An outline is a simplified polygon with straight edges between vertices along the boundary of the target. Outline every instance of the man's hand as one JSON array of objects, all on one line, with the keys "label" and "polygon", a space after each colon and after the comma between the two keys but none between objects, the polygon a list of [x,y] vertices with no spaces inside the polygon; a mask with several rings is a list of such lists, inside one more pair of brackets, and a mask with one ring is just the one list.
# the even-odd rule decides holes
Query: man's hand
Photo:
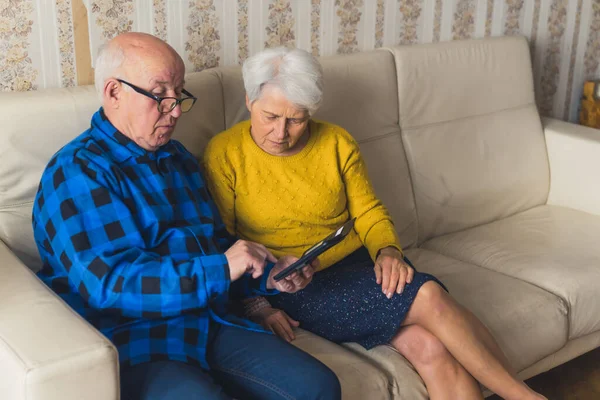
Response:
[{"label": "man's hand", "polygon": [[401,252],[392,246],[381,249],[375,263],[374,268],[377,284],[382,284],[382,291],[389,299],[396,293],[401,294],[406,283],[410,283],[414,275],[414,269],[404,262]]},{"label": "man's hand", "polygon": [[284,311],[270,307],[264,307],[250,316],[250,319],[259,324],[264,328],[271,331],[288,342],[294,341],[295,337],[292,327],[299,327],[299,322],[288,316]]},{"label": "man's hand", "polygon": [[246,273],[250,273],[255,280],[263,274],[267,260],[274,262],[278,261],[263,245],[253,242],[242,240],[237,240],[225,253],[229,265],[230,273],[230,278],[232,282],[237,280]]},{"label": "man's hand", "polygon": [[311,280],[315,270],[321,265],[318,259],[313,260],[311,264],[307,265],[300,270],[295,272],[283,279],[276,282],[273,278],[276,274],[283,270],[297,260],[299,258],[287,255],[279,259],[273,269],[272,269],[267,282],[267,289],[276,289],[281,292],[290,293],[294,293],[306,287]]}]

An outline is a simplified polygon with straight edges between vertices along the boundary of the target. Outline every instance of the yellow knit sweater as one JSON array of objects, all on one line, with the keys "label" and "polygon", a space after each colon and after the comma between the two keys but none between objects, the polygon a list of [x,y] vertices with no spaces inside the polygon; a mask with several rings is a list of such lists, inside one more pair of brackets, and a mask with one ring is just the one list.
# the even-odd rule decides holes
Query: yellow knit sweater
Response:
[{"label": "yellow knit sweater", "polygon": [[253,140],[250,133],[250,121],[244,121],[214,137],[205,150],[203,164],[208,185],[227,228],[230,233],[240,238],[263,244],[277,257],[287,254],[298,256],[352,217],[356,217],[355,228],[343,241],[320,256],[321,269],[328,267],[351,253],[364,244],[374,260],[379,249],[390,246],[400,249],[399,240],[388,212],[374,193],[358,145],[349,133],[339,126],[314,120],[310,124],[310,137],[306,145],[299,153],[289,156],[273,156],[260,149]]}]

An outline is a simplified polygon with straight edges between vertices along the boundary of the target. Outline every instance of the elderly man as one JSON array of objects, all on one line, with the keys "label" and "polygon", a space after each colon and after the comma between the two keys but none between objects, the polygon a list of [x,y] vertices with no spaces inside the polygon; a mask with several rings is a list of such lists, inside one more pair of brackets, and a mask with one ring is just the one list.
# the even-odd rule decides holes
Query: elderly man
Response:
[{"label": "elderly man", "polygon": [[169,45],[150,35],[129,32],[114,38],[99,54],[96,66],[96,84],[102,99],[102,107],[92,118],[90,128],[63,148],[52,158],[43,174],[33,210],[34,235],[44,264],[39,277],[79,313],[108,337],[118,348],[121,366],[121,391],[124,399],[226,399],[230,396],[247,399],[340,399],[339,382],[333,373],[316,359],[229,312],[228,300],[254,295],[297,291],[310,282],[313,270],[311,266],[287,280],[276,282],[271,277],[295,259],[287,256],[278,260],[262,245],[246,241],[230,241],[214,205],[209,196],[195,159],[180,143],[171,139],[178,118],[193,107],[196,98],[184,89],[184,62]]}]

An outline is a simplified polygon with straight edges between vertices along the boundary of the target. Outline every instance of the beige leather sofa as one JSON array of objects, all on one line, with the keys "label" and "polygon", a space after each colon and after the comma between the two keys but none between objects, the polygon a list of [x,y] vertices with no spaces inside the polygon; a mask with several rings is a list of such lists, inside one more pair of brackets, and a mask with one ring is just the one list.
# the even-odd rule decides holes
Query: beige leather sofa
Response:
[{"label": "beige leather sofa", "polygon": [[[345,126],[359,141],[376,189],[393,215],[406,252],[419,269],[437,275],[459,301],[470,309],[490,328],[522,378],[531,377],[600,346],[600,191],[597,184],[600,167],[600,132],[551,119],[541,120],[535,105],[529,49],[525,39],[514,37],[413,46],[323,58],[327,93],[317,117]],[[30,225],[32,202],[42,170],[54,152],[85,129],[99,102],[93,87],[0,94],[0,346],[0,398],[14,400],[110,400],[118,398],[118,357],[112,345],[38,281],[33,272],[40,267]],[[345,399],[426,399],[426,391],[420,378],[403,358],[385,345],[368,352],[353,343],[340,347],[301,330],[295,344],[324,361],[340,376]],[[188,75],[186,88],[200,98],[193,111],[181,118],[176,135],[197,157],[211,136],[247,117],[239,67],[216,69]]]}]

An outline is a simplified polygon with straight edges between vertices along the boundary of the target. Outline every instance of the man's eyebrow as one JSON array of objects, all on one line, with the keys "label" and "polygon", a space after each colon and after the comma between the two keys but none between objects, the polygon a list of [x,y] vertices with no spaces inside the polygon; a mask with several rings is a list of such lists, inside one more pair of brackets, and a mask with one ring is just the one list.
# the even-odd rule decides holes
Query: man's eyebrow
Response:
[{"label": "man's eyebrow", "polygon": [[[156,84],[163,85],[163,86],[168,84],[171,82],[167,81],[161,81],[155,80],[157,81],[151,81],[151,84],[156,85]],[[185,84],[185,80],[183,80],[180,85],[176,85],[175,87],[179,87],[179,86],[183,87]]]}]

